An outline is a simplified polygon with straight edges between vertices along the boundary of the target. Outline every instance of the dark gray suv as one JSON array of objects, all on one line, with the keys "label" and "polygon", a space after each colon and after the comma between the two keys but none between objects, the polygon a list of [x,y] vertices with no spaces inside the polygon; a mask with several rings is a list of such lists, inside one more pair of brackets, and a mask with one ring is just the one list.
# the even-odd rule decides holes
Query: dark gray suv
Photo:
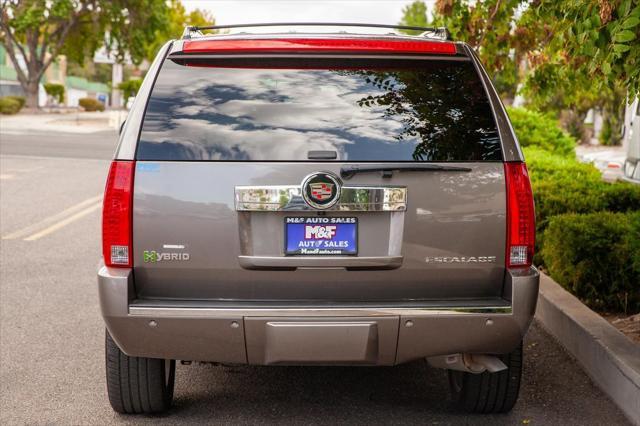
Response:
[{"label": "dark gray suv", "polygon": [[181,40],[167,42],[150,68],[127,119],[107,181],[103,215],[103,264],[98,271],[99,300],[106,325],[106,362],[109,399],[114,410],[123,413],[148,413],[168,410],[172,401],[176,360],[263,365],[394,365],[421,359],[448,371],[454,399],[469,411],[488,413],[509,411],[517,400],[522,368],[522,341],[535,311],[539,276],[532,264],[535,228],[533,199],[523,156],[498,95],[476,55],[466,44],[447,40],[446,31],[426,29],[421,36],[305,32],[291,33],[202,35],[190,27]]}]

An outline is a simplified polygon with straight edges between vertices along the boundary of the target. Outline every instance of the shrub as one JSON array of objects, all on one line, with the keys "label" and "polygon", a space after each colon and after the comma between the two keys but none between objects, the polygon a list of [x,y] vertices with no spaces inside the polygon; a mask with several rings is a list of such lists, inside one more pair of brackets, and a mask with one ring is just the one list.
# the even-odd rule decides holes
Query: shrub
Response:
[{"label": "shrub", "polygon": [[525,154],[536,205],[536,216],[539,229],[544,228],[549,218],[554,215],[566,213],[587,213],[606,209],[606,202],[602,195],[607,183],[602,180],[600,172],[591,164],[581,163],[574,159],[551,154],[543,150],[534,148],[527,148]]},{"label": "shrub", "polygon": [[575,139],[559,128],[557,120],[551,117],[538,112],[529,110],[522,108],[509,108],[508,110],[511,121],[521,146],[524,147],[539,147],[549,152],[564,156],[570,157],[574,156]]},{"label": "shrub", "polygon": [[566,213],[586,213],[605,210],[616,212],[623,212],[640,209],[640,186],[621,181],[610,183],[603,181],[599,170],[591,164],[582,163],[575,160],[551,154],[539,149],[527,148],[525,152],[536,204],[537,214],[542,221],[547,220],[550,216]]},{"label": "shrub", "polygon": [[544,235],[545,242],[542,251],[550,275],[560,284],[595,310],[610,311],[639,312],[640,308],[640,232],[640,212],[624,213],[599,212],[585,215],[574,214],[562,215],[552,218]]},{"label": "shrub", "polygon": [[142,83],[142,79],[130,79],[119,84],[118,89],[122,91],[124,96],[125,102],[131,97],[136,96]]},{"label": "shrub", "polygon": [[6,98],[16,100],[20,105],[20,109],[21,109],[25,106],[26,102],[26,98],[24,96],[20,96],[13,95],[9,96],[6,96]]},{"label": "shrub", "polygon": [[45,83],[44,86],[45,92],[59,103],[62,104],[64,101],[65,93],[65,89],[64,85],[60,84],[50,83]]},{"label": "shrub", "polygon": [[97,100],[93,98],[82,98],[80,99],[79,100],[79,105],[86,111],[104,111],[105,107],[104,104]]},{"label": "shrub", "polygon": [[536,245],[536,254],[534,261],[538,264],[546,264],[546,259],[540,255],[540,251],[544,244],[544,231],[552,218],[557,215],[569,213],[590,213],[602,211],[623,212],[638,210],[640,205],[640,186],[625,182],[608,183],[603,181],[600,172],[591,164],[581,163],[574,159],[552,154],[535,147],[525,148],[525,154],[530,175],[535,202],[537,238]]},{"label": "shrub", "polygon": [[0,97],[0,113],[8,115],[15,114],[19,112],[21,108],[21,105],[19,101],[10,97]]},{"label": "shrub", "polygon": [[618,181],[611,184],[606,184],[606,188],[603,194],[607,210],[615,212],[640,211],[640,185],[630,183],[630,182]]}]

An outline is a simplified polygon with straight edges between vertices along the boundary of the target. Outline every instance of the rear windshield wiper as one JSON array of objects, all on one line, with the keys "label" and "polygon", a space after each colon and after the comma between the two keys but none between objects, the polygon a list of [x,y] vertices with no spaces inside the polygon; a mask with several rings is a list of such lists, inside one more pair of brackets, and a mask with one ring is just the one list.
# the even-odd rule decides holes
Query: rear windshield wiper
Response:
[{"label": "rear windshield wiper", "polygon": [[358,173],[381,172],[383,177],[387,178],[391,177],[394,171],[451,171],[468,172],[472,170],[471,168],[424,163],[422,164],[419,163],[415,164],[390,165],[388,166],[380,165],[364,166],[360,165],[356,166],[345,166],[341,168],[340,172],[342,179],[349,179]]}]

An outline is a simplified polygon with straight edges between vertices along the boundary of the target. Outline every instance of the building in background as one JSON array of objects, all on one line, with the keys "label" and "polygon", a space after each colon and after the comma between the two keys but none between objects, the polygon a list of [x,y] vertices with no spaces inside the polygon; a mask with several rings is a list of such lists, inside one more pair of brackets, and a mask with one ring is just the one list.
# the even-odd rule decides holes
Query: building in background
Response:
[{"label": "building in background", "polygon": [[[81,77],[67,75],[67,63],[65,55],[60,55],[51,65],[46,71],[40,83],[38,105],[41,107],[47,106],[48,99],[43,84],[48,83],[61,84],[65,86],[65,103],[61,106],[72,107],[78,107],[78,100],[84,97],[88,97],[97,99],[106,105],[109,105],[109,100],[110,90],[109,86],[103,83],[93,82]],[[0,96],[24,96],[24,92],[18,80],[16,71],[13,64],[7,55],[4,46],[0,45]]]}]

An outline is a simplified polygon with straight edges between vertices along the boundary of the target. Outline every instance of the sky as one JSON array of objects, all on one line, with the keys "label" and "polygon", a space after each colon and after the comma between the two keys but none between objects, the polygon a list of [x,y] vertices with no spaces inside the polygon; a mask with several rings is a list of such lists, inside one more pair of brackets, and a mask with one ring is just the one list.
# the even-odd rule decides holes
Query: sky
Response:
[{"label": "sky", "polygon": [[[403,7],[410,4],[413,0],[316,0],[234,0],[181,0],[188,11],[198,8],[210,11],[216,19],[216,23],[220,25],[227,24],[277,22],[348,22],[390,24],[396,24],[401,20]],[[427,5],[431,6],[436,0],[426,0]],[[257,29],[252,31],[261,31]]]}]

